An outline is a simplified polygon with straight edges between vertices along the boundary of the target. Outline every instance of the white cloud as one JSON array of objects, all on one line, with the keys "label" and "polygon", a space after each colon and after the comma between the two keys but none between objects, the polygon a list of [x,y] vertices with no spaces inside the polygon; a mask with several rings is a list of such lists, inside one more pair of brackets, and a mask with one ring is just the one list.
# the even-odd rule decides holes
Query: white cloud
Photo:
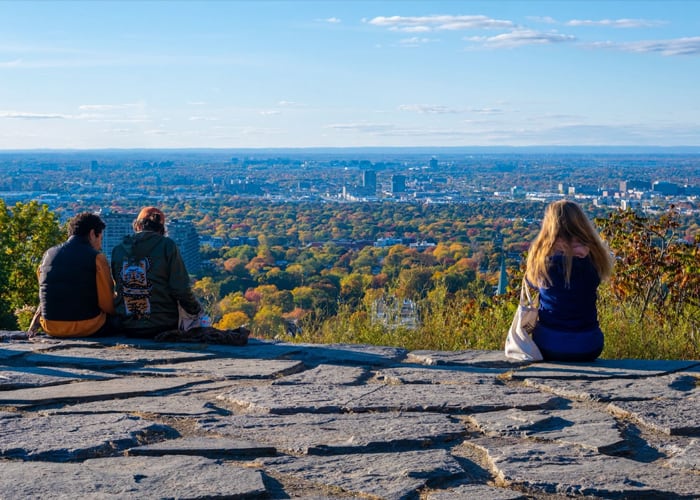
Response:
[{"label": "white cloud", "polygon": [[641,53],[659,53],[665,56],[694,55],[700,55],[700,37],[689,37],[684,38],[665,40],[652,40],[632,42],[599,42],[588,45],[595,48],[614,49],[628,52]]},{"label": "white cloud", "polygon": [[549,32],[547,33],[524,29],[489,37],[469,37],[464,40],[481,44],[486,47],[493,48],[512,48],[529,45],[541,45],[570,42],[576,40],[575,36],[561,34],[556,32]]},{"label": "white cloud", "polygon": [[218,121],[219,119],[220,118],[214,117],[196,116],[192,116],[187,120],[192,121]]},{"label": "white cloud", "polygon": [[322,19],[321,21],[332,24],[338,24],[342,22],[341,19],[340,19],[336,17],[328,17],[330,18]]},{"label": "white cloud", "polygon": [[377,132],[391,130],[395,128],[393,125],[389,124],[367,123],[342,123],[338,124],[328,124],[325,128],[343,131]]},{"label": "white cloud", "polygon": [[21,59],[14,59],[16,60],[8,61],[4,61],[0,62],[0,68],[17,68],[21,67],[24,63],[25,62]]},{"label": "white cloud", "polygon": [[278,101],[277,105],[281,107],[305,107],[305,104],[294,101],[293,101],[281,100],[283,101]]},{"label": "white cloud", "polygon": [[463,110],[440,105],[407,104],[398,106],[399,111],[406,111],[415,112],[423,114],[450,114],[459,113],[463,112]]},{"label": "white cloud", "polygon": [[479,114],[488,115],[492,115],[499,114],[503,113],[503,110],[498,108],[475,108],[470,110],[473,112]]},{"label": "white cloud", "polygon": [[403,46],[408,47],[416,47],[425,44],[440,41],[437,39],[426,38],[416,37],[410,37],[412,38],[401,39],[398,43]]},{"label": "white cloud", "polygon": [[277,115],[281,114],[281,111],[279,110],[262,110],[258,112],[260,115],[267,116]]},{"label": "white cloud", "polygon": [[533,22],[535,22],[547,24],[558,24],[558,22],[553,18],[549,16],[528,16],[527,19]]},{"label": "white cloud", "polygon": [[609,19],[595,20],[578,20],[574,19],[564,23],[568,26],[597,26],[617,28],[640,28],[653,27],[665,24],[667,24],[662,21],[638,19],[621,19],[613,20]]},{"label": "white cloud", "polygon": [[385,27],[391,30],[415,33],[422,32],[445,30],[496,29],[512,28],[515,24],[511,21],[505,20],[499,20],[480,15],[432,15],[428,16],[378,16],[366,22],[375,26]]},{"label": "white cloud", "polygon": [[16,119],[33,120],[41,120],[64,119],[69,119],[73,117],[69,115],[47,113],[17,112],[17,111],[0,111],[0,118]]}]

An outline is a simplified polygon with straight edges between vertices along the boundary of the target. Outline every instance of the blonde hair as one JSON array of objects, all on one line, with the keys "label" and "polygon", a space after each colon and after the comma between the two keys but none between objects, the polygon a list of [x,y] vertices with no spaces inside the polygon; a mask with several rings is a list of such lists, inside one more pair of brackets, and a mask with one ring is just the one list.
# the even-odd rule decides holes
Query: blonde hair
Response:
[{"label": "blonde hair", "polygon": [[[574,253],[572,247],[573,243],[579,243],[588,248],[590,257],[600,279],[607,279],[612,273],[613,261],[607,245],[603,242],[593,224],[586,216],[578,204],[567,200],[559,200],[548,205],[545,211],[541,229],[538,235],[531,245],[528,253],[526,269],[526,278],[532,285],[545,287],[552,284],[551,278],[548,267],[548,258],[557,250],[561,249],[564,255],[565,275],[566,285],[570,283],[571,272]],[[556,245],[562,241],[565,245]]]}]

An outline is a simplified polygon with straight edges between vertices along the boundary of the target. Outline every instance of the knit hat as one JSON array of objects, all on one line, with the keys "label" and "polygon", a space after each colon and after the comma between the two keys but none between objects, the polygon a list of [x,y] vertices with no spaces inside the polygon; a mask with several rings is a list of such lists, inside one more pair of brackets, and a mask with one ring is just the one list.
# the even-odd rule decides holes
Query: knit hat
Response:
[{"label": "knit hat", "polygon": [[141,210],[137,217],[137,221],[142,221],[149,220],[158,224],[165,225],[165,216],[161,210],[155,207],[151,206],[150,207],[146,207]]}]

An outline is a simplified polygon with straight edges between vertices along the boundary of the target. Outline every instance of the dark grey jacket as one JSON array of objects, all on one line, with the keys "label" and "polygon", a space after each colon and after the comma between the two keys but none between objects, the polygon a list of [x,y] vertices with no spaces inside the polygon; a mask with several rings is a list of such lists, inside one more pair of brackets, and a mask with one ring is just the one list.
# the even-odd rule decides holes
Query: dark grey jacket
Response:
[{"label": "dark grey jacket", "polygon": [[122,321],[121,327],[127,331],[132,330],[144,333],[153,333],[177,328],[178,320],[178,302],[188,314],[199,314],[201,307],[191,289],[189,276],[176,244],[172,239],[151,231],[143,231],[125,237],[122,242],[113,249],[111,261],[112,273],[116,283],[117,298],[115,302],[115,308]]}]

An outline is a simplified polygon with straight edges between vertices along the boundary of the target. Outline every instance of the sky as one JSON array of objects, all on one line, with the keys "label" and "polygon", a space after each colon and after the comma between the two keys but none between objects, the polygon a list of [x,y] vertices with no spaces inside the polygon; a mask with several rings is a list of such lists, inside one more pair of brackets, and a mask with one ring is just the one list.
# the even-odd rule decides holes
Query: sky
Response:
[{"label": "sky", "polygon": [[285,1],[48,1],[0,1],[0,149],[205,148],[258,148],[452,146],[700,146],[700,0],[672,1],[524,1],[371,1],[367,0]]}]

